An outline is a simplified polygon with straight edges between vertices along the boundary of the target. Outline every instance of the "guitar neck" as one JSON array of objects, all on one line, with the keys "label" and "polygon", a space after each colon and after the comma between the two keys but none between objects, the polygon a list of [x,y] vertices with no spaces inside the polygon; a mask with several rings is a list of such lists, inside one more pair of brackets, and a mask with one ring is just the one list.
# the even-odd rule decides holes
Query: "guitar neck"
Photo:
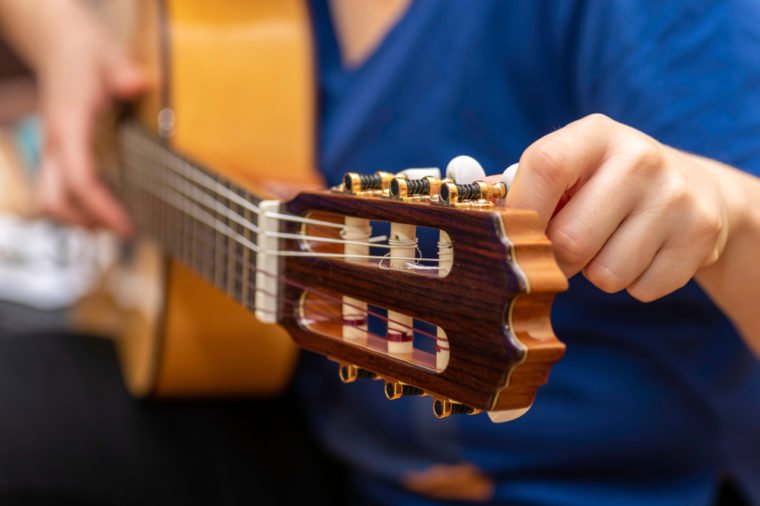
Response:
[{"label": "guitar neck", "polygon": [[121,126],[118,133],[119,177],[117,185],[121,198],[139,233],[157,241],[166,253],[182,262],[219,289],[252,311],[256,309],[256,265],[259,219],[258,206],[260,198],[203,167],[184,158],[164,145],[138,125],[129,122]]}]

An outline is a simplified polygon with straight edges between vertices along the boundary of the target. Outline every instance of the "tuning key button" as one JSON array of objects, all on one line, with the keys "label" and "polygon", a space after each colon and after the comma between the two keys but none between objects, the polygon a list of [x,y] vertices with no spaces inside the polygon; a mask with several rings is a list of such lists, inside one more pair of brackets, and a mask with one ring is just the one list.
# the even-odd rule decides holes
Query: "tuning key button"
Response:
[{"label": "tuning key button", "polygon": [[387,381],[385,385],[385,391],[386,397],[390,400],[395,400],[405,396],[421,396],[426,394],[422,389],[409,385],[404,384],[400,382],[391,381]]},{"label": "tuning key button", "polygon": [[458,184],[469,184],[486,177],[485,171],[478,161],[471,157],[463,154],[452,159],[447,166],[446,171],[446,178],[452,180]]},{"label": "tuning key button", "polygon": [[454,414],[462,414],[473,415],[481,412],[481,410],[459,403],[444,399],[435,399],[433,403],[433,411],[436,418],[446,418]]},{"label": "tuning key button", "polygon": [[441,179],[441,170],[436,167],[430,167],[426,168],[410,168],[403,170],[396,174],[397,177],[401,176],[410,179],[419,179],[427,177],[431,177],[437,179]]},{"label": "tuning key button", "polygon": [[511,189],[513,182],[519,168],[519,164],[515,163],[504,170],[500,181],[506,185],[507,189]]}]

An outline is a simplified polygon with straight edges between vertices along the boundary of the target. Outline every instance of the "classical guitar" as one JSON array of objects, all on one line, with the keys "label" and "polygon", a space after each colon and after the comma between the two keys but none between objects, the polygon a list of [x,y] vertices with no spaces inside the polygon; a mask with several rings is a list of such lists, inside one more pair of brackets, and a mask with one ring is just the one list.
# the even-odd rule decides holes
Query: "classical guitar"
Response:
[{"label": "classical guitar", "polygon": [[[418,178],[383,172],[367,174],[347,173],[342,185],[327,190],[291,191],[320,184],[313,171],[313,85],[308,15],[301,1],[214,2],[178,0],[134,3],[139,53],[156,77],[156,92],[142,103],[136,118],[119,123],[114,148],[103,164],[144,240],[131,249],[126,265],[133,265],[128,277],[120,275],[102,283],[122,310],[119,345],[127,385],[136,396],[178,397],[270,393],[285,386],[296,354],[288,336],[299,346],[336,360],[341,381],[378,380],[389,400],[408,395],[431,395],[435,416],[487,411],[496,422],[524,414],[565,348],[552,333],[549,316],[551,301],[567,285],[534,213],[501,208],[506,189],[503,184],[459,183],[430,175]],[[416,237],[421,226],[437,237],[437,247],[426,251]]]}]

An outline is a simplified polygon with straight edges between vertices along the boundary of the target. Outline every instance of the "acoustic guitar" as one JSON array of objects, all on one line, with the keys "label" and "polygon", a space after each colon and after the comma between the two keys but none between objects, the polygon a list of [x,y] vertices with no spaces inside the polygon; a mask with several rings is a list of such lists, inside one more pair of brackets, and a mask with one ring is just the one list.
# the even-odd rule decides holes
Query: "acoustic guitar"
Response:
[{"label": "acoustic guitar", "polygon": [[[347,173],[343,184],[325,191],[314,169],[314,74],[308,12],[301,0],[258,0],[254,2],[169,0],[132,2],[117,17],[121,26],[130,25],[135,49],[155,80],[154,91],[139,104],[136,114],[115,127],[114,148],[103,159],[104,169],[144,238],[126,250],[124,261],[103,280],[101,293],[91,296],[79,314],[102,315],[103,300],[121,311],[112,321],[127,385],[136,397],[198,397],[267,394],[284,389],[295,363],[297,346],[325,355],[338,363],[339,378],[345,382],[379,380],[388,399],[409,395],[431,395],[436,417],[487,411],[496,422],[512,419],[527,411],[553,365],[565,351],[551,329],[550,308],[554,295],[568,287],[534,213],[502,208],[506,186],[481,183],[460,184],[428,174],[416,179],[409,175]],[[421,226],[438,237],[436,249],[426,251],[416,237]]]}]

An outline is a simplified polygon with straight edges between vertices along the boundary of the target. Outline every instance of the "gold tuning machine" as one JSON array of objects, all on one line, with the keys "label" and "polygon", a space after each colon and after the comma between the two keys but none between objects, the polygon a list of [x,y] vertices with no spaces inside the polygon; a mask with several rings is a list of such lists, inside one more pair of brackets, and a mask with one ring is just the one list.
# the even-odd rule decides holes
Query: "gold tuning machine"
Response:
[{"label": "gold tuning machine", "polygon": [[390,400],[397,400],[404,396],[421,396],[426,395],[422,389],[396,381],[386,381],[385,386],[385,395]]},{"label": "gold tuning machine", "polygon": [[417,179],[410,179],[402,175],[398,175],[391,181],[389,191],[389,197],[393,199],[405,201],[416,201],[427,200],[438,197],[441,185],[449,180],[446,179],[442,180],[432,176],[427,176]]},{"label": "gold tuning machine", "polygon": [[480,181],[468,184],[458,184],[447,182],[440,186],[439,201],[442,205],[461,207],[493,207],[496,200],[505,198],[507,193],[507,186],[502,182],[491,184]]},{"label": "gold tuning machine", "polygon": [[436,418],[446,418],[454,414],[461,414],[474,415],[480,413],[481,410],[459,403],[446,399],[442,399],[436,398],[433,403],[433,411]]},{"label": "gold tuning machine", "polygon": [[394,178],[393,174],[386,172],[379,171],[372,174],[368,175],[351,172],[345,174],[341,191],[359,196],[371,196],[375,197],[388,195],[391,182]]},{"label": "gold tuning machine", "polygon": [[352,364],[339,364],[339,377],[342,383],[352,383],[359,379],[377,379],[377,374],[371,371],[364,369]]}]

